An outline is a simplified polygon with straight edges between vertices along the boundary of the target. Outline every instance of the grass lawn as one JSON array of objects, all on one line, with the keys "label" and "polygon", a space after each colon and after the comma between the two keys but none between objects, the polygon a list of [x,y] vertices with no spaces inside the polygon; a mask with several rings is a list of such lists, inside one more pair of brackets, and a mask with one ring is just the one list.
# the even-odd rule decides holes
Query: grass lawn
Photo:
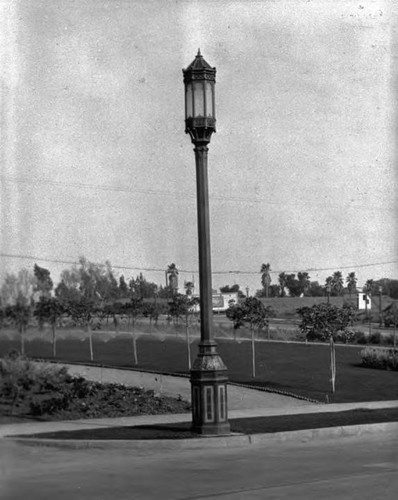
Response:
[{"label": "grass lawn", "polygon": [[[352,425],[356,425],[398,421],[398,408],[371,410],[363,409],[334,413],[321,413],[264,417],[230,419],[231,432],[245,434],[259,434],[323,428]],[[186,422],[171,424],[133,426],[129,427],[117,427],[86,429],[73,431],[63,431],[37,434],[23,437],[39,437],[45,439],[106,440],[129,440],[176,439],[197,438],[198,435],[190,431],[191,423]]]},{"label": "grass lawn", "polygon": [[[336,346],[337,373],[336,378],[336,392],[332,395],[330,381],[330,356],[328,344],[315,345],[256,342],[256,378],[251,378],[251,343],[244,341],[240,343],[232,340],[219,340],[218,345],[219,353],[227,366],[229,379],[234,382],[290,393],[323,402],[351,402],[389,400],[398,400],[398,372],[370,369],[361,367],[360,347]],[[94,334],[94,362],[99,364],[182,374],[188,374],[186,342],[181,338],[165,337],[165,340],[143,336],[137,338],[138,365],[134,366],[132,336],[122,335],[107,340],[100,332]],[[57,359],[63,361],[90,363],[88,339],[82,338],[59,339],[57,343]],[[26,342],[26,354],[33,358],[52,359],[51,343],[39,338]],[[6,354],[12,349],[19,349],[19,341],[0,337],[0,357]],[[197,341],[191,345],[192,359],[197,355]]]}]

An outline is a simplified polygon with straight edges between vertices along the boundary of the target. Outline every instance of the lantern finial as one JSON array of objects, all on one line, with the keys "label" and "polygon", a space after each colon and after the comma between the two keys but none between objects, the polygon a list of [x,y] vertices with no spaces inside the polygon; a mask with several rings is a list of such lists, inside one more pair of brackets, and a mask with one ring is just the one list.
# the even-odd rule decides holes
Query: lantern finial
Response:
[{"label": "lantern finial", "polygon": [[200,48],[198,48],[197,58],[198,57],[202,57],[200,50]]}]

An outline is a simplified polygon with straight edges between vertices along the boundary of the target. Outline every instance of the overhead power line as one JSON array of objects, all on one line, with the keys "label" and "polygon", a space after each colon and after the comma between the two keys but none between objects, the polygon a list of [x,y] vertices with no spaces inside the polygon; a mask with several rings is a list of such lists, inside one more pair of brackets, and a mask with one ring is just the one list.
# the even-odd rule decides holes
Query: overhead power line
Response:
[{"label": "overhead power line", "polygon": [[[21,255],[1,253],[0,254],[1,257],[22,259],[27,260],[27,259],[32,260],[43,262],[48,262],[62,264],[69,264],[74,265],[80,262],[77,260],[63,260],[59,259],[43,258],[35,256],[27,255]],[[164,268],[160,269],[161,268],[139,267],[123,266],[115,265],[111,264],[111,267],[115,269],[120,269],[124,270],[126,269],[140,271],[160,271],[164,272],[165,270]],[[100,263],[96,265],[105,266],[105,264]],[[185,272],[182,269],[181,272]]]},{"label": "overhead power line", "polygon": [[[379,262],[360,264],[355,264],[347,266],[342,266],[336,265],[331,267],[319,268],[314,268],[287,270],[279,270],[269,271],[273,274],[283,272],[288,273],[324,271],[346,269],[355,269],[360,268],[380,266],[394,264],[398,263],[398,259],[393,261]],[[35,256],[27,255],[0,253],[1,257],[18,259],[31,260],[61,264],[78,264],[78,260],[68,260],[45,258]],[[137,271],[160,272],[165,272],[165,268],[130,266],[115,265],[111,264],[112,269],[116,269]],[[227,271],[212,271],[212,274],[222,275],[226,275],[230,274],[235,275],[257,275],[261,274],[260,271],[225,270]],[[193,273],[198,274],[198,270],[193,270],[179,269],[179,272],[184,273]],[[101,266],[106,264],[97,264]]]},{"label": "overhead power line", "polygon": [[[26,179],[0,176],[0,181],[18,184],[37,185],[49,185],[61,187],[70,187],[80,189],[88,189],[100,191],[121,192],[157,196],[166,196],[171,197],[177,200],[181,198],[196,199],[196,193],[191,194],[186,192],[135,188],[85,183],[80,183],[55,181],[47,179]],[[211,201],[256,204],[261,204],[282,206],[319,206],[328,208],[337,206],[333,199],[328,202],[318,202],[311,200],[284,201],[276,200],[270,200],[269,198],[229,196],[215,194],[210,196]],[[344,207],[372,211],[378,210],[385,211],[391,211],[395,207],[376,206],[372,204],[347,203],[343,205],[339,203],[339,208]]]},{"label": "overhead power line", "polygon": [[[140,189],[117,186],[111,186],[86,183],[79,183],[55,181],[44,179],[37,179],[33,180],[0,176],[1,181],[20,184],[37,185],[50,185],[62,187],[70,187],[82,189],[90,189],[104,191],[111,191],[155,195],[176,196],[176,194],[181,194],[176,192],[148,189]],[[194,194],[186,196],[194,198]]]}]

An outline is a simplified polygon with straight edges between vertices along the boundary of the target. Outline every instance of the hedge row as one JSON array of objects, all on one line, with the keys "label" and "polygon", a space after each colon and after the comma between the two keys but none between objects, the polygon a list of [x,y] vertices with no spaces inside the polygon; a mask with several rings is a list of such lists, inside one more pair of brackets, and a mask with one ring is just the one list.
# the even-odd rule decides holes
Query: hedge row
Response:
[{"label": "hedge row", "polygon": [[382,369],[398,371],[398,349],[383,349],[371,347],[367,347],[361,351],[362,363],[365,367]]},{"label": "hedge row", "polygon": [[[359,345],[365,345],[394,346],[394,334],[382,334],[378,331],[373,332],[370,334],[360,331],[346,330],[348,331],[339,333],[336,340],[341,343]],[[269,333],[269,338],[272,340],[286,340],[305,341],[305,335],[298,330],[291,330],[280,328],[271,329]],[[307,340],[323,342],[325,341],[322,335],[315,336]],[[267,338],[266,332],[262,332],[262,338]],[[396,343],[398,343],[398,334],[397,336]]]},{"label": "hedge row", "polygon": [[[350,334],[348,339],[346,339],[347,343],[350,343],[362,345],[369,345],[394,346],[394,334],[390,334],[386,335],[381,333],[377,331],[370,334],[366,334],[362,331],[355,331]],[[345,341],[344,337],[342,340]]]}]

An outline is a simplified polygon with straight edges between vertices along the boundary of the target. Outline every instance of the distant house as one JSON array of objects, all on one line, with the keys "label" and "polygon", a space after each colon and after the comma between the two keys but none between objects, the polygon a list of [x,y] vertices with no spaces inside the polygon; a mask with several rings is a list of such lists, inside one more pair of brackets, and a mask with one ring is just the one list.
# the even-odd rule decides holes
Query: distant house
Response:
[{"label": "distant house", "polygon": [[369,294],[362,292],[358,292],[357,295],[357,309],[360,310],[366,310],[370,311],[371,309],[371,297]]},{"label": "distant house", "polygon": [[[212,302],[212,306],[213,312],[225,312],[229,307],[231,303],[238,304],[238,293],[233,292],[231,293],[220,293],[213,289]],[[200,304],[197,304],[194,308],[195,313],[200,311]],[[198,295],[192,296],[199,299],[201,297]]]}]

